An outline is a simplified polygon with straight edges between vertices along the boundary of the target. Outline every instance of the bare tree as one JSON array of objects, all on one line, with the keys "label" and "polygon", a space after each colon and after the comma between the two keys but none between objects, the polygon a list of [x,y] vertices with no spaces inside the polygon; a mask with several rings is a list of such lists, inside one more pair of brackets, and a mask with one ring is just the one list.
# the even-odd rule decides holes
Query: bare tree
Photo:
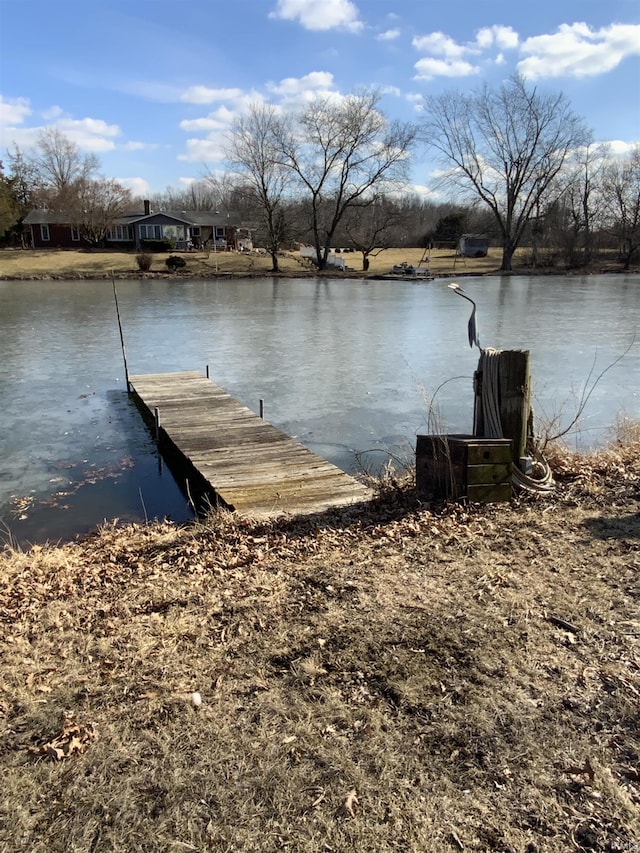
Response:
[{"label": "bare tree", "polygon": [[0,161],[0,239],[17,224],[20,218],[19,206],[16,196],[14,181],[4,175],[2,161]]},{"label": "bare tree", "polygon": [[470,95],[458,92],[450,92],[425,99],[425,118],[422,129],[427,145],[439,153],[448,169],[447,180],[457,186],[463,195],[479,198],[491,211],[502,240],[502,270],[511,271],[513,255],[520,242],[528,222],[549,194],[570,153],[588,141],[588,133],[581,118],[575,115],[563,94],[544,95],[529,87],[523,77],[515,75],[497,89],[484,88]]},{"label": "bare tree", "polygon": [[26,154],[14,143],[13,149],[8,150],[9,173],[14,187],[17,202],[19,206],[21,218],[25,216],[30,210],[45,203],[46,188],[31,157]]},{"label": "bare tree", "polygon": [[239,180],[237,174],[228,172],[217,172],[207,171],[202,180],[210,195],[212,203],[210,209],[220,211],[239,211],[243,204],[244,194],[243,189]]},{"label": "bare tree", "polygon": [[634,253],[640,248],[640,144],[637,144],[630,154],[621,161],[611,161],[606,171],[604,182],[608,208],[607,213],[610,230],[618,240],[624,270],[628,270]]},{"label": "bare tree", "polygon": [[399,209],[391,200],[382,197],[373,199],[371,203],[365,207],[352,208],[347,211],[343,221],[343,226],[352,247],[362,255],[362,271],[368,271],[371,256],[375,257],[392,246],[392,239],[395,234],[395,228],[401,220]]},{"label": "bare tree", "polygon": [[78,145],[63,134],[58,128],[52,127],[43,130],[38,134],[34,150],[30,156],[40,181],[49,189],[58,208],[65,209],[73,197],[75,184],[80,181],[87,181],[94,175],[99,167],[99,161],[95,154],[83,154]]},{"label": "bare tree", "polygon": [[12,178],[15,182],[16,192],[23,215],[36,206],[66,211],[74,202],[76,186],[79,182],[89,180],[96,172],[100,163],[94,154],[83,154],[78,146],[54,126],[40,132],[33,147],[23,151],[14,144],[13,150],[8,152],[8,159]]},{"label": "bare tree", "polygon": [[207,178],[191,182],[185,187],[167,187],[164,192],[155,194],[151,200],[154,210],[191,211],[216,210],[220,205],[218,193]]},{"label": "bare tree", "polygon": [[571,156],[566,174],[566,185],[559,200],[566,216],[563,231],[563,240],[569,265],[574,266],[580,262],[580,252],[583,265],[587,265],[591,262],[594,251],[594,233],[603,213],[603,178],[608,159],[608,149],[606,145],[588,144],[576,150]]},{"label": "bare tree", "polygon": [[310,227],[319,267],[324,270],[337,227],[348,209],[367,204],[381,187],[400,186],[407,176],[408,157],[416,136],[416,127],[408,123],[390,122],[379,109],[380,94],[375,91],[366,91],[337,101],[329,98],[316,98],[299,114],[279,126],[279,164],[291,171],[302,189],[308,207]]},{"label": "bare tree", "polygon": [[109,230],[126,211],[132,200],[131,192],[117,181],[104,177],[94,179],[79,179],[74,186],[74,202],[68,209],[73,223],[78,229],[81,237],[91,246],[103,245]]},{"label": "bare tree", "polygon": [[291,180],[290,172],[279,160],[278,140],[282,138],[281,119],[272,105],[252,105],[247,114],[237,121],[230,132],[227,150],[229,160],[240,173],[243,188],[249,200],[254,203],[263,222],[266,246],[272,262],[272,271],[277,272],[279,268],[278,255],[287,233],[284,202],[286,189]]}]

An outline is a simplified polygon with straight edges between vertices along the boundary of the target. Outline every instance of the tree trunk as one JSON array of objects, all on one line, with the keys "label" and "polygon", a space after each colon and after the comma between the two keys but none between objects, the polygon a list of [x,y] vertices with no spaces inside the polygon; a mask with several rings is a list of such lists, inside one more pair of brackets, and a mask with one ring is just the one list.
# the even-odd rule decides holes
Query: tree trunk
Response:
[{"label": "tree trunk", "polygon": [[512,261],[513,255],[515,251],[515,247],[510,243],[505,242],[503,245],[503,253],[502,260],[501,271],[512,271]]},{"label": "tree trunk", "polygon": [[272,272],[277,273],[279,270],[278,254],[274,251],[270,252],[272,264]]}]

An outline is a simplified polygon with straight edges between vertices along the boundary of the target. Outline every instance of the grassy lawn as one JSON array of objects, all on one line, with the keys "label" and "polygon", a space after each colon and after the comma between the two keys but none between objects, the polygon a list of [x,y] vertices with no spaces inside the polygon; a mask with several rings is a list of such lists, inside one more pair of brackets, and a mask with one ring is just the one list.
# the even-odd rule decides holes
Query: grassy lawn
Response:
[{"label": "grassy lawn", "polygon": [[[88,252],[68,250],[2,250],[0,254],[0,277],[15,278],[38,278],[57,277],[84,278],[109,276],[112,270],[117,277],[140,275],[136,262],[135,253],[115,252]],[[179,275],[212,276],[219,274],[243,275],[270,274],[271,262],[267,254],[226,252],[212,253],[194,252],[181,255],[187,262],[187,267]],[[496,272],[500,266],[501,254],[500,249],[491,249],[488,257],[480,259],[457,259],[453,250],[436,250],[430,254],[430,269],[433,274],[440,275]],[[386,250],[370,260],[369,276],[388,273],[393,265],[406,262],[417,267],[423,255],[423,249],[397,249]],[[299,258],[298,253],[290,252],[280,256],[280,271],[285,274],[307,274],[314,270]],[[165,262],[170,253],[154,253],[151,271],[167,273]],[[361,271],[362,259],[360,254],[355,252],[344,255],[348,267],[355,272]]]},{"label": "grassy lawn", "polygon": [[94,537],[62,546],[0,552],[0,851],[40,853],[177,853],[181,851],[232,853],[344,853],[489,853],[619,852],[640,850],[639,699],[640,437],[588,459],[566,455],[554,460],[558,488],[550,495],[493,505],[435,505],[418,499],[411,487],[390,489],[365,508],[262,523],[223,514],[198,525],[107,525]]}]

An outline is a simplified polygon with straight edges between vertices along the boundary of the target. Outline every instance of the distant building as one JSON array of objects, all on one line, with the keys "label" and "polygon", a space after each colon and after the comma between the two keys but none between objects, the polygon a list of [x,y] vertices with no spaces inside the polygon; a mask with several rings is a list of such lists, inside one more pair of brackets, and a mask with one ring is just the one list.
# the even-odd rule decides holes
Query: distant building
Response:
[{"label": "distant building", "polygon": [[[329,251],[326,262],[328,267],[336,268],[342,271],[346,269],[345,258],[336,256],[336,250],[332,248]],[[319,265],[318,256],[315,247],[303,245],[300,245],[299,253],[301,257],[312,261],[314,264]]]},{"label": "distant building", "polygon": [[[250,230],[240,225],[231,214],[214,211],[151,211],[150,201],[144,201],[144,210],[124,215],[115,219],[104,241],[104,247],[123,251],[140,249],[148,241],[169,239],[177,249],[213,246],[217,251],[232,250],[251,251],[252,245]],[[81,248],[84,244],[79,228],[71,221],[71,217],[63,212],[44,209],[34,209],[25,217],[24,224],[30,230],[32,248]]]},{"label": "distant building", "polygon": [[474,258],[487,257],[489,245],[489,240],[485,235],[471,234],[464,234],[459,238],[457,250],[458,255],[465,257]]}]

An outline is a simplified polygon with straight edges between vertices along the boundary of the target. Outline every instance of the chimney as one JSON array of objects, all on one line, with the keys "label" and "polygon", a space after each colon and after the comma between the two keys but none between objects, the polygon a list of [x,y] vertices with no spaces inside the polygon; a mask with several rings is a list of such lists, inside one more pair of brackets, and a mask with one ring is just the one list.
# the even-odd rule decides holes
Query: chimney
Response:
[{"label": "chimney", "polygon": [[148,200],[144,200],[144,215],[146,216],[150,215],[150,201]]}]

